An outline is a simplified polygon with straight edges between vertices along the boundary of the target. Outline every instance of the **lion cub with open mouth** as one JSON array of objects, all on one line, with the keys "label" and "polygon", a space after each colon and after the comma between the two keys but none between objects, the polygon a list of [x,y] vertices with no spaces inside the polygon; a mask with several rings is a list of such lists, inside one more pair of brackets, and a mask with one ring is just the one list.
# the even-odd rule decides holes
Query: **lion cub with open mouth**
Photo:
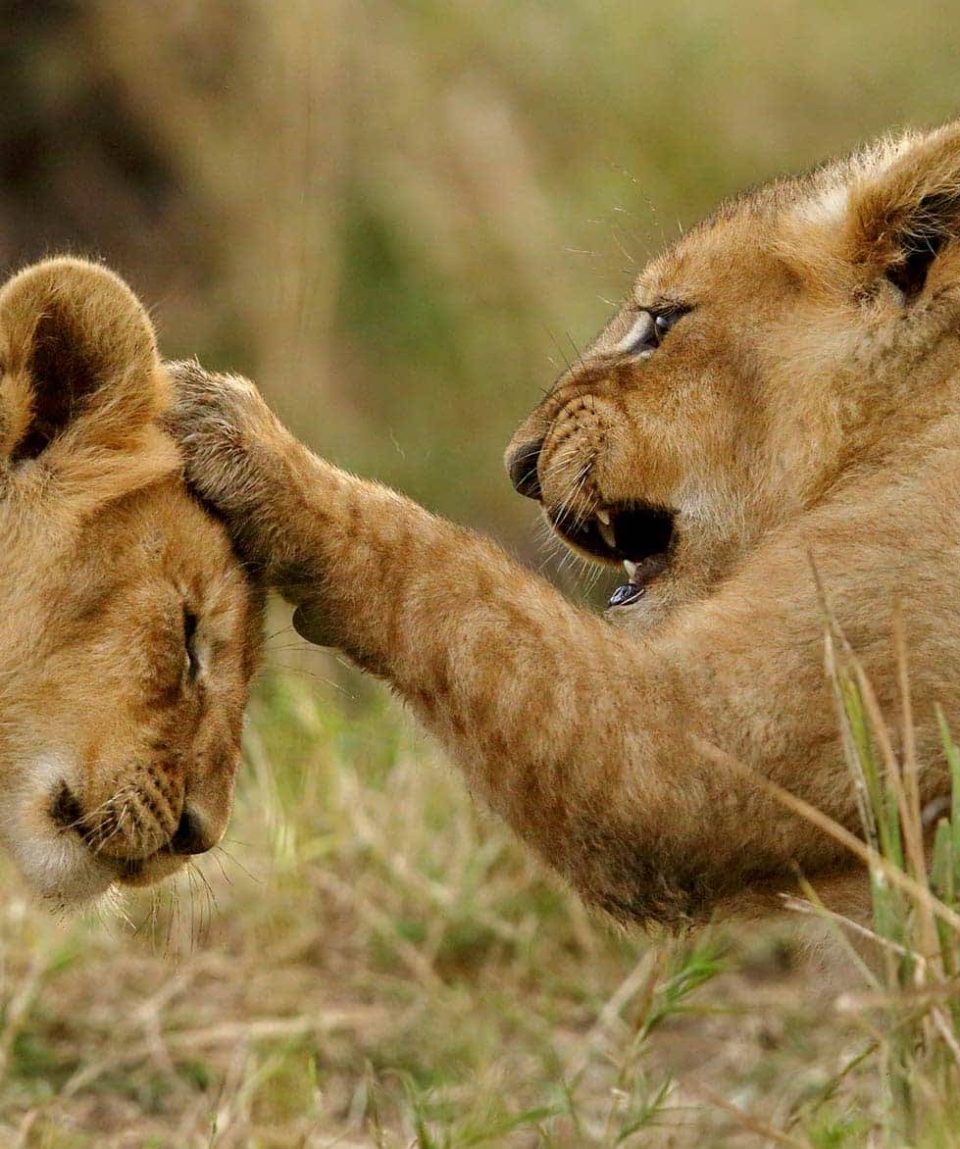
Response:
[{"label": "lion cub with open mouth", "polygon": [[233,554],[225,531],[186,490],[176,445],[158,423],[169,403],[170,389],[147,314],[123,282],[99,265],[57,258],[22,271],[0,290],[0,805],[0,837],[37,893],[59,908],[97,896],[113,884],[142,885],[161,878],[220,840],[229,816],[243,709],[260,644],[262,596]]},{"label": "lion cub with open mouth", "polygon": [[578,608],[487,540],[435,517],[392,491],[346,474],[312,455],[283,429],[247,382],[179,365],[176,422],[194,483],[223,513],[239,546],[297,606],[295,624],[307,639],[336,646],[391,685],[452,751],[473,787],[587,898],[622,920],[685,924],[721,910],[757,913],[774,909],[802,872],[834,905],[849,911],[861,905],[866,883],[852,856],[756,783],[757,774],[787,788],[849,829],[860,829],[856,795],[840,750],[837,717],[823,667],[823,617],[813,569],[889,715],[898,703],[890,630],[897,601],[908,641],[922,804],[933,821],[949,788],[935,713],[937,703],[960,731],[960,125],[891,140],[796,179],[782,180],[726,204],[648,266],[611,322],[524,423],[507,454],[516,489],[539,502],[552,527],[576,551],[627,570],[605,620]]}]

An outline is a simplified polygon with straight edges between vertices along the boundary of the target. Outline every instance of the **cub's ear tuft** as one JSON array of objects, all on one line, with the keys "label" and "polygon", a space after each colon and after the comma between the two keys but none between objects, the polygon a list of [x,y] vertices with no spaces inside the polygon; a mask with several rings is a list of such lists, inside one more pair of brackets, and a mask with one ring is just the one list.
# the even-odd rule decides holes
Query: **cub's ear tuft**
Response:
[{"label": "cub's ear tuft", "polygon": [[906,304],[918,298],[927,286],[933,268],[950,243],[960,238],[960,124],[951,124],[924,137],[912,137],[883,145],[874,153],[861,158],[862,169],[850,195],[850,254],[855,263],[886,277],[902,294]]},{"label": "cub's ear tuft", "polygon": [[56,258],[32,265],[9,280],[0,291],[0,455],[15,461],[39,457],[54,441],[75,437],[88,447],[123,449],[168,406],[168,383],[161,369],[153,327],[141,303],[120,278],[101,265],[73,258]]}]

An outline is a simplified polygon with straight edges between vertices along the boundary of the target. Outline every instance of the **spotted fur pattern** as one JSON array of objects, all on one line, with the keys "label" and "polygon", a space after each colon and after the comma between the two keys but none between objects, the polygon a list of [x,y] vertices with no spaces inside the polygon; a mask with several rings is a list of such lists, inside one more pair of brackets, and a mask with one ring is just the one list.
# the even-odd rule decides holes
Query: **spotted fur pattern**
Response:
[{"label": "spotted fur pattern", "polygon": [[[194,484],[222,511],[241,551],[296,605],[296,627],[311,641],[337,646],[368,671],[386,679],[458,760],[472,787],[586,897],[622,920],[682,925],[717,912],[768,913],[802,873],[837,907],[854,912],[863,905],[864,880],[855,863],[811,823],[788,812],[753,778],[757,773],[791,790],[849,828],[859,827],[855,797],[839,750],[837,716],[824,670],[823,610],[813,570],[891,719],[898,706],[891,629],[898,610],[907,636],[924,801],[933,807],[949,788],[935,723],[936,704],[960,727],[960,126],[889,140],[795,180],[783,180],[725,205],[646,268],[611,322],[517,432],[507,462],[567,537],[612,508],[653,507],[669,510],[674,528],[665,566],[631,605],[598,617],[574,605],[488,540],[443,520],[388,489],[344,473],[311,454],[276,421],[249,382],[179,363],[174,421]],[[629,334],[643,313],[679,315],[661,342],[632,350]]]}]

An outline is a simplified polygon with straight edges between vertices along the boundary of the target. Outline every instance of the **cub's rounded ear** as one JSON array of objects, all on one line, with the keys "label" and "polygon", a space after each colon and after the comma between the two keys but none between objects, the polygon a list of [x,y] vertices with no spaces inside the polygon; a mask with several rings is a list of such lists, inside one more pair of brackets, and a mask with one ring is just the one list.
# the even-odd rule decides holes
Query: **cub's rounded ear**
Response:
[{"label": "cub's rounded ear", "polygon": [[[850,191],[850,258],[869,271],[885,276],[902,294],[905,304],[917,300],[927,285],[933,269],[952,242],[960,238],[960,124],[952,124],[923,137],[908,137],[881,147],[861,159],[861,169]],[[960,277],[960,265],[952,273]]]},{"label": "cub's rounded ear", "polygon": [[167,407],[169,386],[161,369],[153,327],[141,303],[120,278],[100,265],[74,258],[56,258],[32,265],[9,280],[0,291],[0,455],[16,461],[40,456],[50,444],[69,435],[82,438],[85,444],[120,449]]}]

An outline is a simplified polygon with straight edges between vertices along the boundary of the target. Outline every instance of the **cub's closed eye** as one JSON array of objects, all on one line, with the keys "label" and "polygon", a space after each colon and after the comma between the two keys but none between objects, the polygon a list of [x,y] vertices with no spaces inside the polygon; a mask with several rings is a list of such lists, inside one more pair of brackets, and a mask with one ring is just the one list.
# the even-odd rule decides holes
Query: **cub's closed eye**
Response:
[{"label": "cub's closed eye", "polygon": [[191,680],[196,678],[200,669],[200,662],[197,650],[196,637],[198,622],[197,616],[188,606],[184,605],[183,610],[183,630],[184,646],[187,658],[187,673]]}]

